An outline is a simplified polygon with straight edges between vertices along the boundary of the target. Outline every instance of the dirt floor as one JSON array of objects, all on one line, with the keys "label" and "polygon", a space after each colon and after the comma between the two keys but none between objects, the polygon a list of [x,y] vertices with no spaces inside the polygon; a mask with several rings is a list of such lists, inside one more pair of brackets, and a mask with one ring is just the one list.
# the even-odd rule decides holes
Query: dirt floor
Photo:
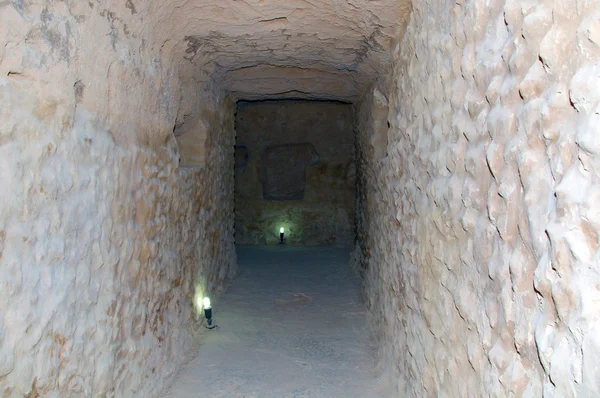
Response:
[{"label": "dirt floor", "polygon": [[199,354],[180,374],[166,397],[172,398],[201,397],[388,397],[375,375],[374,354],[370,341],[365,309],[359,298],[359,281],[351,276],[348,265],[348,250],[333,248],[301,248],[281,246],[269,247],[238,247],[239,274],[229,291],[213,303],[213,318],[220,328],[203,333]]}]

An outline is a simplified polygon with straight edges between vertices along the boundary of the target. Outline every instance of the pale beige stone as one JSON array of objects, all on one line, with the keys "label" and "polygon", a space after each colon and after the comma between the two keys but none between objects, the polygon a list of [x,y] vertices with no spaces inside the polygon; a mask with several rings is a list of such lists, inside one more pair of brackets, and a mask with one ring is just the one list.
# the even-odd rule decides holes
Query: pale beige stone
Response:
[{"label": "pale beige stone", "polygon": [[[357,195],[323,217],[328,237],[343,228],[343,242],[351,242],[354,207],[357,247],[352,257],[365,279],[364,297],[370,308],[381,368],[395,386],[397,396],[597,396],[600,392],[599,370],[600,258],[600,51],[600,1],[536,0],[330,0],[324,1],[210,0],[51,2],[35,0],[0,2],[0,342],[0,396],[158,396],[192,352],[196,296],[219,293],[235,274],[234,233],[234,113],[236,99],[326,99],[354,103],[357,166],[338,170],[345,182],[357,181]],[[313,182],[321,182],[322,173],[308,173]],[[275,217],[262,222],[275,229]]]},{"label": "pale beige stone", "polygon": [[[396,121],[390,130],[387,157],[372,160],[365,142],[369,139],[374,111],[371,90],[358,105],[359,157],[363,159],[359,189],[367,199],[360,208],[369,223],[359,224],[365,267],[367,290],[371,296],[373,317],[381,336],[382,360],[396,383],[398,396],[590,396],[596,394],[598,378],[591,375],[598,366],[575,354],[592,335],[589,331],[598,316],[599,255],[598,245],[597,198],[597,111],[596,68],[598,53],[592,38],[600,2],[589,1],[577,11],[566,2],[500,0],[491,2],[468,1],[452,2],[452,12],[436,13],[446,2],[413,1],[413,10],[390,78],[396,85],[376,85],[387,97]],[[390,208],[369,198],[390,196],[397,185],[403,187],[403,208],[392,212],[400,224],[385,223]],[[461,150],[465,166],[439,168],[438,150],[451,144]],[[440,201],[440,193],[453,189],[437,179],[444,169],[452,175],[446,181],[462,180],[462,196],[443,195],[448,200]],[[437,87],[435,71],[443,65],[458,65],[442,82],[448,91]],[[401,328],[386,321],[397,316],[387,311],[391,303],[401,303],[399,311],[404,322]],[[432,353],[419,336],[430,335],[441,342]],[[386,289],[390,277],[402,281],[400,291],[392,293]],[[446,311],[449,295],[460,316],[450,316]],[[457,276],[458,284],[448,284],[448,269]],[[415,361],[402,354],[408,351],[414,359],[426,354],[428,361]],[[450,144],[446,138],[450,130],[460,133]],[[435,316],[437,312],[445,314],[443,324]],[[572,330],[585,330],[582,335],[573,335]],[[386,251],[399,244],[393,254]]]}]

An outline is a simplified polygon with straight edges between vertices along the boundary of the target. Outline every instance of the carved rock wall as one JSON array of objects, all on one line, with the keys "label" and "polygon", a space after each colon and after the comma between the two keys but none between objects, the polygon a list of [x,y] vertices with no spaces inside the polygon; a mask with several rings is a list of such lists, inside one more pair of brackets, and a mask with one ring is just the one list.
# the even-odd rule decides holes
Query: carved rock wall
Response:
[{"label": "carved rock wall", "polygon": [[351,246],[354,242],[354,211],[355,189],[354,138],[352,128],[352,106],[340,103],[308,101],[265,101],[259,102],[241,102],[237,110],[236,122],[237,144],[246,147],[248,158],[247,165],[236,169],[235,179],[236,225],[236,242],[244,244],[275,244],[279,239],[279,228],[284,227],[288,244]]},{"label": "carved rock wall", "polygon": [[400,396],[524,396],[589,397],[600,395],[600,288],[600,214],[597,207],[600,196],[600,38],[599,1],[467,1],[415,0],[404,38],[394,52],[395,68],[364,99],[358,110],[360,206],[359,238],[365,238],[358,257],[367,278],[366,293],[379,334],[383,368],[389,371]]},{"label": "carved rock wall", "polygon": [[129,26],[124,22],[134,10],[99,2],[33,2],[0,3],[0,296],[0,397],[54,396],[67,397],[94,396],[156,397],[193,350],[193,342],[186,328],[195,316],[194,294],[215,293],[226,285],[236,268],[233,241],[233,104],[213,92],[203,98],[205,121],[215,126],[207,136],[206,156],[213,168],[179,169],[179,152],[172,132],[180,96],[180,82],[168,61],[148,41],[135,35],[136,19]]},{"label": "carved rock wall", "polygon": [[[194,317],[194,297],[223,288],[236,269],[233,246],[234,100],[293,98],[357,101],[358,179],[352,162],[353,134],[334,138],[335,128],[318,130],[332,121],[351,131],[350,111],[314,109],[301,120],[324,119],[309,126],[322,138],[306,139],[306,124],[288,130],[264,128],[258,116],[237,125],[268,134],[259,139],[248,136],[249,161],[237,182],[237,237],[240,243],[274,243],[284,217],[290,244],[346,244],[353,241],[354,180],[358,180],[358,247],[355,258],[366,276],[366,293],[379,339],[382,363],[402,396],[599,396],[600,355],[600,212],[600,104],[600,0],[389,0],[241,1],[187,0],[153,1],[123,0],[61,1],[0,1],[0,342],[0,396],[157,396],[190,352],[192,341],[184,328]],[[322,162],[308,168],[303,211],[294,210],[285,202],[264,203],[257,164],[261,152],[252,147],[312,142]]]},{"label": "carved rock wall", "polygon": [[167,2],[148,2],[138,5],[138,12],[147,14],[153,20],[157,34],[166,39],[164,47],[172,49],[174,59],[180,66],[180,72],[189,78],[214,80],[238,99],[301,98],[314,99],[357,100],[378,73],[391,64],[390,50],[397,42],[397,29],[399,22],[405,19],[410,9],[410,0],[381,0],[376,2],[367,0],[317,0],[300,2],[292,0],[275,1],[255,0],[171,0]]}]

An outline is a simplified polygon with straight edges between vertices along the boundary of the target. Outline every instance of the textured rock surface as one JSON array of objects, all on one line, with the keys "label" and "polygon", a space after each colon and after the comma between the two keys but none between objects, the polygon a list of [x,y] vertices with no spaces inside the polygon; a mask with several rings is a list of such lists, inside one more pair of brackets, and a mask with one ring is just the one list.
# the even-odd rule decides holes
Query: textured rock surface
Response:
[{"label": "textured rock surface", "polygon": [[150,12],[156,16],[157,30],[168,29],[166,45],[174,48],[174,58],[182,61],[181,69],[197,80],[207,75],[239,98],[252,99],[270,96],[341,99],[357,99],[376,76],[379,70],[391,61],[389,49],[394,46],[397,35],[398,22],[406,18],[409,8],[409,0],[383,0],[379,1],[359,0],[274,1],[266,0],[226,0],[217,2],[213,0],[174,0],[160,4],[150,3],[138,6],[138,12]]},{"label": "textured rock surface", "polygon": [[215,292],[226,284],[234,270],[232,201],[233,177],[233,105],[214,95],[205,97],[206,109],[224,108],[223,116],[211,115],[210,122],[219,125],[207,136],[206,157],[214,167],[209,169],[178,169],[179,154],[172,131],[179,101],[180,83],[175,72],[152,44],[131,32],[139,27],[139,19],[123,22],[135,10],[98,2],[1,2],[0,11],[0,296],[0,397],[156,396],[189,354],[189,338],[185,328],[195,312],[192,305],[195,293]]},{"label": "textured rock surface", "polygon": [[[359,248],[355,254],[365,273],[367,297],[380,338],[382,362],[396,382],[399,396],[600,396],[600,211],[600,0],[412,0],[357,0],[271,1],[267,0],[73,1],[0,1],[0,354],[0,396],[156,396],[186,358],[188,337],[184,327],[193,317],[193,296],[219,290],[234,273],[232,202],[234,159],[233,113],[235,99],[290,98],[360,100],[356,125],[359,132]],[[307,170],[307,188],[304,202],[313,204],[312,213],[262,201],[258,182],[243,192],[266,209],[261,213],[238,206],[238,240],[250,243],[274,242],[283,218],[290,243],[351,243],[354,174],[352,138],[333,140],[323,131],[324,147],[313,141],[322,163]],[[259,181],[255,163],[261,154],[248,144],[247,178]],[[273,136],[262,146],[308,141],[303,129],[302,136]],[[324,123],[342,120],[314,112]],[[350,119],[345,116],[342,129],[350,129]],[[251,229],[242,220],[258,220]]]},{"label": "textured rock surface", "polygon": [[388,85],[383,83],[364,98],[359,112],[361,184],[361,237],[367,237],[359,259],[366,268],[368,300],[379,330],[383,361],[397,381],[398,396],[525,396],[588,397],[600,395],[600,270],[598,201],[600,197],[600,43],[598,33],[600,6],[599,1],[469,1],[415,0],[404,39],[394,51],[395,66]]},{"label": "textured rock surface", "polygon": [[235,181],[236,221],[236,242],[247,244],[276,243],[279,239],[279,228],[284,226],[287,243],[311,245],[332,244],[344,246],[352,245],[354,241],[354,209],[355,191],[354,136],[352,129],[352,109],[350,105],[338,103],[307,101],[265,101],[261,102],[242,102],[238,107],[236,119],[237,144],[247,147],[248,154],[248,166],[236,169]]},{"label": "textured rock surface", "polygon": [[[201,166],[206,164],[204,143],[211,128],[198,111],[198,88],[210,91],[217,87],[230,93],[234,98],[248,100],[301,98],[352,101],[358,99],[381,71],[389,69],[392,61],[390,49],[396,45],[401,21],[405,20],[409,10],[409,0],[326,0],[306,1],[286,0],[282,1],[260,0],[175,0],[134,4],[136,0],[129,0],[122,5],[114,4],[111,10],[121,9],[124,13],[110,11],[111,35],[115,35],[121,26],[130,35],[143,38],[150,35],[162,57],[172,62],[182,82],[180,103],[175,124],[175,130],[181,151],[182,165]],[[143,22],[139,27],[126,20],[130,17]]]},{"label": "textured rock surface", "polygon": [[315,150],[313,145],[309,143],[299,143],[295,144],[289,144],[270,146],[264,149],[259,166],[261,175],[263,198],[267,200],[302,200],[304,197],[304,193],[306,185],[306,168],[310,166],[316,166],[319,162],[319,157]]}]

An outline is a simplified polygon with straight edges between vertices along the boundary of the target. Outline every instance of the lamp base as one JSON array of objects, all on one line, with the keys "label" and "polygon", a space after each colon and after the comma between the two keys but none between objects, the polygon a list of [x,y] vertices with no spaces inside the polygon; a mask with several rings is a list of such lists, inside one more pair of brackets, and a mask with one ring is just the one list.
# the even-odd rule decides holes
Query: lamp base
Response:
[{"label": "lamp base", "polygon": [[207,325],[205,327],[208,329],[213,329],[217,328],[218,325],[214,324],[213,325],[212,319],[207,319]]},{"label": "lamp base", "polygon": [[205,318],[207,321],[207,325],[205,326],[209,329],[212,329],[218,326],[215,323],[213,326],[212,315],[212,308],[205,308],[204,311]]}]

